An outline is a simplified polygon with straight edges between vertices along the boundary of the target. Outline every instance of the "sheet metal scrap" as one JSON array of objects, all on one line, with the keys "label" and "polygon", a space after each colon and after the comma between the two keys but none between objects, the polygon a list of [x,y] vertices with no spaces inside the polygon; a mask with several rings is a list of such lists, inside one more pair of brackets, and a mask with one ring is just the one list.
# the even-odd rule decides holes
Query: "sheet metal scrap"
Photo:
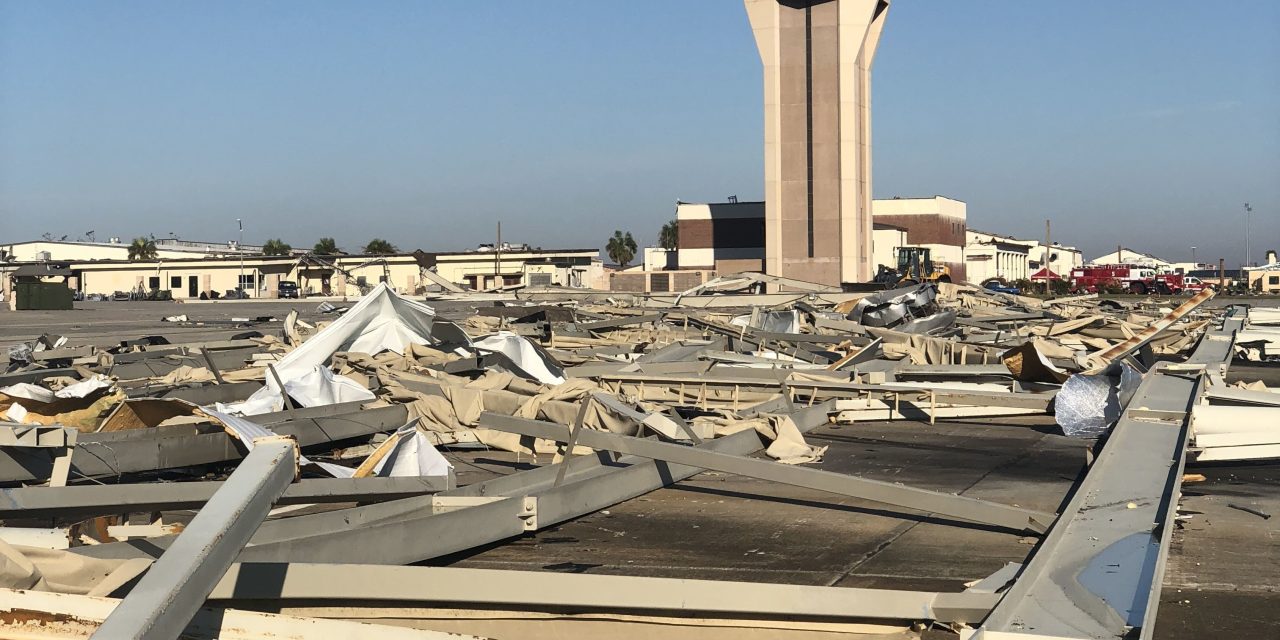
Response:
[{"label": "sheet metal scrap", "polygon": [[[187,603],[180,617],[158,626],[174,632],[203,598],[245,598],[269,608],[312,597],[358,611],[390,596],[459,608],[511,607],[519,617],[575,600],[611,615],[699,615],[787,627],[872,620],[939,621],[996,631],[1003,620],[1024,620],[1021,594],[1037,593],[1065,540],[1084,531],[1074,502],[1064,516],[820,470],[823,447],[807,443],[804,435],[834,422],[856,431],[858,422],[1054,413],[1065,434],[1093,438],[1119,428],[1116,452],[1141,425],[1170,418],[1141,401],[1128,402],[1133,388],[1182,391],[1205,370],[1210,404],[1245,403],[1251,411],[1280,411],[1223,382],[1248,316],[1197,312],[1212,294],[1199,294],[1172,311],[1082,296],[1053,300],[997,294],[964,284],[923,284],[891,291],[855,292],[757,274],[736,274],[678,294],[634,298],[608,294],[556,297],[555,292],[450,292],[443,297],[469,310],[450,319],[381,285],[350,307],[290,312],[277,332],[184,344],[159,334],[102,346],[49,335],[10,349],[9,373],[0,375],[0,406],[15,437],[0,440],[0,482],[55,485],[13,488],[0,497],[6,524],[40,517],[70,549],[38,551],[0,544],[0,553],[32,560],[24,577],[0,572],[0,585],[126,598],[117,610],[135,622],[160,619],[156,589]],[[690,478],[710,468],[880,502],[881,514],[917,518],[921,509],[956,526],[1025,530],[1051,537],[1027,565],[1005,571],[1000,588],[952,594],[728,582],[739,601],[669,596],[685,587],[650,578],[514,575],[503,580],[532,586],[517,595],[466,581],[437,598],[418,575],[477,581],[475,570],[397,567],[521,537]],[[189,558],[183,570],[202,575],[195,591],[155,578],[150,601],[133,587],[165,549],[180,547],[172,530],[219,495],[261,510],[275,503],[271,518],[236,529],[247,543],[219,546],[216,565]],[[1191,417],[1192,456],[1265,455],[1274,448],[1262,433],[1234,433],[1209,409]],[[265,483],[268,468],[255,437],[290,437],[302,448],[302,480],[261,492],[231,492],[237,470]],[[512,471],[458,484],[451,465],[479,446],[493,459],[509,452]],[[42,422],[69,423],[55,447],[21,438]],[[1069,605],[1044,613],[1086,626],[1097,622]],[[260,576],[268,565],[281,574],[242,592],[235,577]],[[1176,360],[1193,350],[1186,365],[1168,364],[1146,374],[1152,352]],[[55,564],[72,558],[86,570],[52,579]],[[1123,465],[1114,460],[1085,478],[1094,483]],[[1132,608],[1119,614],[1131,624],[1153,609]],[[774,607],[778,599],[803,599],[803,609]],[[1169,491],[1151,474],[1151,498]],[[627,597],[592,597],[602,585]],[[80,414],[45,410],[69,401]],[[62,611],[63,601],[41,600],[36,606]],[[309,586],[303,576],[343,576]],[[389,581],[379,590],[344,586]]]}]

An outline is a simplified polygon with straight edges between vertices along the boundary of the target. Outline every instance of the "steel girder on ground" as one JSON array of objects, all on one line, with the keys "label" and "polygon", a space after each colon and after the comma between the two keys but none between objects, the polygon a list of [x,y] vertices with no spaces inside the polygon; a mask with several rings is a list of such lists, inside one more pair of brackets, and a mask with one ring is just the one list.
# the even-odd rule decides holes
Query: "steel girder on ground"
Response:
[{"label": "steel girder on ground", "polygon": [[1032,635],[1042,638],[1105,639],[1126,636],[1132,628],[1141,627],[1142,637],[1149,638],[1153,628],[1168,544],[1173,527],[1187,445],[1189,412],[1202,393],[1204,382],[1203,365],[1196,369],[1161,364],[1148,373],[1057,522],[1001,601],[972,638],[986,640]]},{"label": "steel girder on ground", "polygon": [[355,601],[497,606],[618,611],[668,612],[678,615],[781,617],[803,616],[830,619],[855,619],[932,620],[962,623],[980,620],[1000,598],[997,594],[981,592],[948,593],[728,581],[415,566],[246,563],[233,565],[209,595],[210,600],[269,601],[274,605],[294,601]]},{"label": "steel girder on ground", "polygon": [[[558,465],[548,465],[428,496],[265,522],[238,558],[243,562],[332,562],[378,564],[409,564],[519,536],[532,529],[549,526],[599,510],[674,483],[701,472],[700,468],[631,456],[616,457],[602,451],[596,455],[571,458],[563,484],[555,485]],[[171,536],[74,548],[74,552],[96,557],[133,558],[157,557],[174,541]],[[744,456],[765,448],[764,442],[753,429],[703,442],[698,448]],[[824,403],[796,411],[792,417],[801,433],[825,424],[834,403]],[[465,497],[505,498],[441,512],[438,499]],[[531,518],[529,500],[536,502],[536,517]]]},{"label": "steel girder on ground", "polygon": [[[150,483],[106,485],[99,484],[64,487],[31,487],[0,489],[0,518],[54,517],[68,519],[114,514],[171,510],[198,509],[226,484],[220,481],[195,481],[191,482]],[[450,488],[446,476],[414,477],[320,478],[302,480],[289,486],[275,504],[280,505],[323,503],[364,503],[394,500],[444,491]]]},{"label": "steel girder on ground", "polygon": [[952,494],[941,493],[816,469],[786,465],[776,462],[589,429],[577,429],[575,434],[560,425],[485,412],[480,417],[480,423],[489,428],[527,436],[565,442],[573,438],[583,446],[611,451],[760,479],[903,507],[954,519],[999,527],[1013,531],[1044,532],[1056,515]]},{"label": "steel girder on ground", "polygon": [[161,558],[155,562],[123,601],[111,613],[92,638],[99,639],[131,638],[145,640],[165,640],[179,637],[214,587],[266,517],[274,502],[297,477],[299,453],[296,442],[282,435],[255,440],[253,449]]}]

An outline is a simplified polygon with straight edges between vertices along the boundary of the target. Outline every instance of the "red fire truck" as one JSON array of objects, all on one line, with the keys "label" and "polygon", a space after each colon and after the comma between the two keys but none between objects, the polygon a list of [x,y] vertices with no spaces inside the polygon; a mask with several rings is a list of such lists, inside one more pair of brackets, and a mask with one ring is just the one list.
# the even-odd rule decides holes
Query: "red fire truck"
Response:
[{"label": "red fire truck", "polygon": [[1170,274],[1160,273],[1152,266],[1117,264],[1109,265],[1086,266],[1071,270],[1072,291],[1079,293],[1094,293],[1108,286],[1114,286],[1139,295],[1154,293],[1176,295],[1188,290],[1204,288],[1202,284],[1188,286],[1182,274]]}]

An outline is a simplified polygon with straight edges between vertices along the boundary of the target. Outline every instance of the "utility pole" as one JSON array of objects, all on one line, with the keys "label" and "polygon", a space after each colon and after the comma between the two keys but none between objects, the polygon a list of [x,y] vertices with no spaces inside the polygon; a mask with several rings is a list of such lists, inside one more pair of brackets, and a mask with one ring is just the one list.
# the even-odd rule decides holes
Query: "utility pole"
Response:
[{"label": "utility pole", "polygon": [[1246,245],[1245,266],[1252,266],[1251,257],[1250,226],[1250,220],[1252,208],[1248,202],[1244,203],[1245,217],[1245,233]]},{"label": "utility pole", "polygon": [[237,222],[239,230],[239,238],[237,244],[237,250],[239,254],[239,277],[237,289],[242,297],[244,294],[244,265],[243,242],[243,228],[242,219],[237,218]]},{"label": "utility pole", "polygon": [[1224,293],[1226,289],[1225,272],[1225,259],[1220,257],[1219,262],[1219,293]]},{"label": "utility pole", "polygon": [[501,253],[502,249],[501,238],[501,222],[497,221],[497,237],[495,247],[495,283],[498,288],[502,287],[504,283],[501,274]]},{"label": "utility pole", "polygon": [[1196,261],[1196,252],[1197,246],[1191,246],[1191,249],[1193,261],[1193,270],[1198,270],[1198,264]]},{"label": "utility pole", "polygon": [[1046,236],[1043,266],[1045,273],[1045,292],[1047,297],[1051,295],[1052,288],[1051,287],[1052,270],[1051,251],[1051,229],[1050,220],[1046,219]]}]

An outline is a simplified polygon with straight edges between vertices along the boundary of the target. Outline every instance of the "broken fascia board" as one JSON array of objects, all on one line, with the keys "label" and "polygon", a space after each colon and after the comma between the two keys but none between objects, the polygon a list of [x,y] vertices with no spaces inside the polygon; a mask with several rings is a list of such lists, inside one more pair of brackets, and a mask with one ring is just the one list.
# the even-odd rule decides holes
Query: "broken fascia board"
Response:
[{"label": "broken fascia board", "polygon": [[1215,292],[1209,288],[1196,294],[1162,317],[1127,339],[1103,351],[1091,354],[1085,360],[1090,373],[1098,373],[1110,363],[1138,350],[1162,332],[1206,302],[1214,297]]},{"label": "broken fascia board", "polygon": [[[113,514],[198,509],[223,485],[223,481],[200,481],[101,485],[89,484],[64,487],[24,487],[0,489],[0,519],[37,517],[82,518]],[[446,476],[420,476],[415,477],[329,478],[303,479],[289,486],[275,504],[279,506],[320,503],[367,503],[401,499],[450,489]]]},{"label": "broken fascia board", "polygon": [[519,608],[567,608],[612,611],[674,612],[682,615],[795,616],[849,619],[925,620],[966,623],[979,621],[1000,596],[975,590],[967,594],[725,581],[445,567],[291,563],[244,563],[233,565],[209,596],[211,600],[268,601],[274,604],[292,601],[359,601],[418,603],[447,603],[455,607],[515,606]]},{"label": "broken fascia board", "polygon": [[[408,344],[427,345],[435,343],[431,335],[436,312],[427,305],[399,296],[385,283],[381,283],[343,315],[274,364],[275,371],[285,386],[321,368],[326,368],[334,353],[346,351],[375,355],[387,350],[401,355]],[[268,376],[264,387],[244,402],[217,407],[221,412],[251,415],[280,410],[284,405],[281,390],[272,376]],[[358,387],[349,390],[348,396],[361,395],[357,388],[373,400],[373,393]],[[298,400],[305,401],[323,397],[318,390],[308,386],[314,393]],[[313,385],[325,386],[330,380],[313,380]]]},{"label": "broken fascia board", "polygon": [[[351,621],[298,617],[269,613],[205,607],[198,610],[180,636],[186,640],[262,640],[268,638],[341,638],[345,640],[479,640],[473,636]],[[85,638],[93,634],[120,603],[118,599],[48,592],[0,589],[0,635],[15,631],[21,632],[23,638]]]},{"label": "broken fascia board", "polygon": [[[564,484],[554,485],[559,469],[557,465],[542,466],[435,494],[445,498],[479,496],[512,498],[442,513],[433,512],[433,497],[421,497],[264,522],[251,544],[241,552],[241,562],[331,562],[385,564],[409,564],[520,536],[531,530],[526,497],[537,501],[534,529],[552,526],[678,482],[702,471],[698,468],[658,462],[634,456],[617,457],[600,453],[570,458]],[[146,546],[113,543],[75,548],[73,552],[94,557],[137,558],[152,557],[171,544],[172,538],[151,538]],[[758,433],[749,429],[701,443],[694,448],[746,456],[766,448]],[[834,403],[823,403],[790,414],[801,433],[826,425]]]}]

